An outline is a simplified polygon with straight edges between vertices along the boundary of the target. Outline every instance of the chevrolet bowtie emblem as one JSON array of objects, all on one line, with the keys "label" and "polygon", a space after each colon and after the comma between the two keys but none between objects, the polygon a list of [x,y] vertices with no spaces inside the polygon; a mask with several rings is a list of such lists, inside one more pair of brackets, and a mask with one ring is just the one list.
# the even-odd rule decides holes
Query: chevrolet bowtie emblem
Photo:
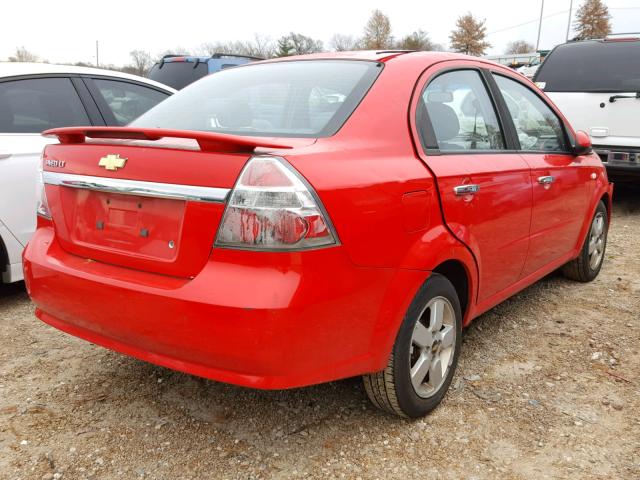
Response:
[{"label": "chevrolet bowtie emblem", "polygon": [[125,166],[127,158],[123,158],[118,155],[120,154],[109,154],[99,159],[99,166],[103,167],[107,170],[111,171],[115,171]]}]

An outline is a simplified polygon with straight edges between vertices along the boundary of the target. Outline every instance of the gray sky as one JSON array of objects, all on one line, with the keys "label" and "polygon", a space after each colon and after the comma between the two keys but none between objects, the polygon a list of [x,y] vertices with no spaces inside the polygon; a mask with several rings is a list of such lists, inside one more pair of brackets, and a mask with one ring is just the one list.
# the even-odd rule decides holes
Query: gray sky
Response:
[{"label": "gray sky", "polygon": [[[426,30],[433,40],[448,47],[448,36],[458,16],[467,12],[487,20],[488,39],[493,45],[488,54],[503,54],[506,45],[510,40],[523,39],[535,44],[537,33],[537,19],[540,13],[541,0],[461,0],[435,1],[379,0],[375,3],[340,0],[305,1],[301,0],[261,0],[212,1],[184,0],[177,1],[113,0],[92,2],[72,0],[45,1],[23,0],[3,0],[0,32],[0,60],[6,60],[19,45],[52,62],[95,61],[95,40],[100,41],[100,62],[122,65],[129,62],[129,50],[142,49],[154,54],[179,46],[191,51],[206,42],[251,39],[256,32],[275,39],[286,32],[295,31],[327,42],[335,32],[359,36],[372,10],[378,8],[390,17],[394,36],[399,37],[418,29]],[[546,0],[540,47],[549,48],[564,41],[570,0]],[[614,32],[640,31],[640,0],[606,0],[611,12]],[[574,0],[574,14],[577,7],[583,0]]]}]

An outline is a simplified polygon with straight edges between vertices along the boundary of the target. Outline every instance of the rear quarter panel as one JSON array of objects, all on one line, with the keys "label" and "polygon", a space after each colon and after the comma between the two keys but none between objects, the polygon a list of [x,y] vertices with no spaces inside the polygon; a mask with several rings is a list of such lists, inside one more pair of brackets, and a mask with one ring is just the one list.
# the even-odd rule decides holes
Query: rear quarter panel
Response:
[{"label": "rear quarter panel", "polygon": [[[341,242],[357,265],[396,268],[415,268],[428,270],[436,266],[442,252],[449,252],[451,246],[445,238],[448,232],[442,230],[442,219],[434,178],[425,164],[417,157],[411,134],[408,116],[411,97],[418,77],[428,64],[398,56],[390,60],[370,91],[340,131],[332,137],[321,139],[313,146],[293,155],[285,155],[316,189],[334,224]],[[440,240],[444,242],[442,248],[437,245]],[[424,249],[425,242],[430,245],[430,249]]]}]

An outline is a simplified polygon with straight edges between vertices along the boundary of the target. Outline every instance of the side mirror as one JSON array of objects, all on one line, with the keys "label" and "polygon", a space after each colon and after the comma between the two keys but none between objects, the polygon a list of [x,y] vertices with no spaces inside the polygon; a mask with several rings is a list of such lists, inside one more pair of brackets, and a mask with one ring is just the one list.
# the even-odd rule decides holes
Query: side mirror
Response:
[{"label": "side mirror", "polygon": [[585,132],[580,130],[576,132],[575,140],[575,144],[573,148],[573,153],[578,156],[581,155],[586,155],[592,153],[592,143],[589,135]]}]

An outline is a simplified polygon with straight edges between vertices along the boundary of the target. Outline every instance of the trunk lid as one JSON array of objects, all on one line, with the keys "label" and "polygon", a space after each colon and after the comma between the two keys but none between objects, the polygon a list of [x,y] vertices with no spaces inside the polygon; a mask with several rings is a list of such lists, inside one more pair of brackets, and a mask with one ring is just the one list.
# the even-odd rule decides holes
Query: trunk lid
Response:
[{"label": "trunk lid", "polygon": [[[226,197],[253,151],[264,143],[272,148],[276,145],[266,140],[193,132],[139,131],[125,128],[101,129],[84,129],[56,129],[45,133],[57,135],[61,143],[48,146],[43,153],[43,175],[49,207],[59,243],[68,252],[85,258],[139,270],[179,277],[193,277],[200,271],[209,257],[224,210]],[[108,141],[86,142],[86,137],[117,139]],[[171,144],[161,138],[172,137]],[[292,148],[288,145],[277,145],[281,148]]]}]

